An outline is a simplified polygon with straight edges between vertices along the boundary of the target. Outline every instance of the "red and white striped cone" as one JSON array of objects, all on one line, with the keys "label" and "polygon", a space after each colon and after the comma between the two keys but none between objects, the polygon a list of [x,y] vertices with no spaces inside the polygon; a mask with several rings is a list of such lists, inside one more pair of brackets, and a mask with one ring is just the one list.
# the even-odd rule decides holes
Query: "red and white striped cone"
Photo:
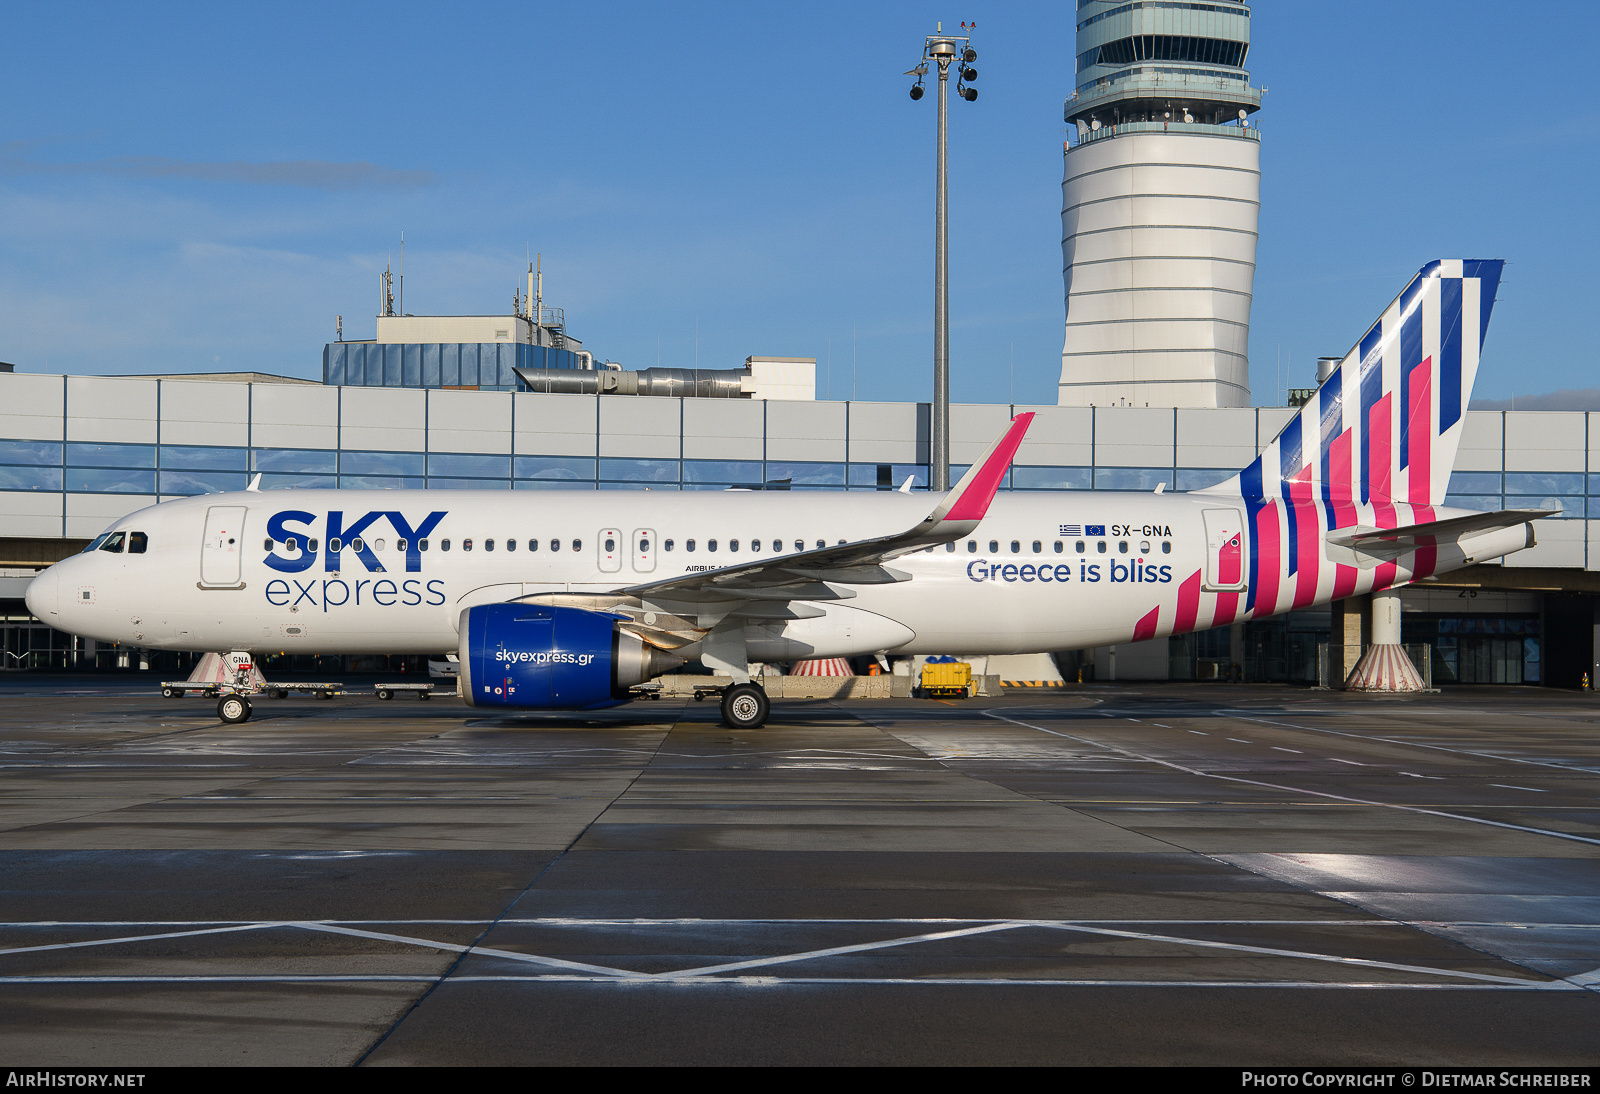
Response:
[{"label": "red and white striped cone", "polygon": [[829,677],[852,676],[853,674],[846,660],[837,658],[814,659],[796,662],[790,672],[790,676],[825,676]]},{"label": "red and white striped cone", "polygon": [[1425,690],[1425,682],[1400,644],[1374,644],[1367,648],[1346,683],[1346,690],[1369,692],[1419,692]]}]

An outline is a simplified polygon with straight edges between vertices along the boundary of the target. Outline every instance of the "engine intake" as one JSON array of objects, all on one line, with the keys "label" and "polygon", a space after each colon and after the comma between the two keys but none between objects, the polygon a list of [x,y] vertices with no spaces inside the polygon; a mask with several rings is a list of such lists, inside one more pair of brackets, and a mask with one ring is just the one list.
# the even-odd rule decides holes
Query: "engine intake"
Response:
[{"label": "engine intake", "polygon": [[648,646],[638,636],[620,628],[617,616],[580,609],[531,604],[504,603],[475,606],[464,611],[459,622],[460,693],[469,706],[535,709],[593,709],[626,701],[628,689],[684,663],[682,659]]}]

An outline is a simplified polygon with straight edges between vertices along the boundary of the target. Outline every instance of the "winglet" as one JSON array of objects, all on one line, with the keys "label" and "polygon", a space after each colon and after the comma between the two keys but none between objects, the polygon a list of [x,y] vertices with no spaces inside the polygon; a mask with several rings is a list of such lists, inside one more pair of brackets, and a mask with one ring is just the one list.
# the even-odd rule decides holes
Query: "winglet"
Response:
[{"label": "winglet", "polygon": [[1007,431],[998,438],[981,460],[973,465],[929,518],[933,521],[982,521],[1034,417],[1034,412],[1026,412],[1015,417]]},{"label": "winglet", "polygon": [[246,490],[252,492],[259,492],[262,474],[258,473],[248,483]]}]

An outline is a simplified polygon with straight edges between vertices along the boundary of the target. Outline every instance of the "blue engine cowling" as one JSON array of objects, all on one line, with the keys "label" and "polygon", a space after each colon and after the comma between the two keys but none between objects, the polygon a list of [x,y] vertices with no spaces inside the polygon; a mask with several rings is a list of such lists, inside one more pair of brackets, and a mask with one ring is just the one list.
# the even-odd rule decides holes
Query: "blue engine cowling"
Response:
[{"label": "blue engine cowling", "polygon": [[684,662],[644,644],[637,635],[619,627],[620,617],[582,609],[535,604],[501,603],[475,606],[464,611],[459,622],[460,693],[469,706],[533,709],[593,709],[625,702],[629,688]]}]

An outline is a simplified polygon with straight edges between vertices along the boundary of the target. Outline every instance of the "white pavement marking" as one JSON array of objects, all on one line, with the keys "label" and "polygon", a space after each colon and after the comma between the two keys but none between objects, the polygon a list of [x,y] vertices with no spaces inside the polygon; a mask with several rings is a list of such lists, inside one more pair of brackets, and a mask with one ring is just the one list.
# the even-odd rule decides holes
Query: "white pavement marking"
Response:
[{"label": "white pavement marking", "polygon": [[[1250,716],[1251,712],[1239,713],[1240,719],[1307,732],[1320,733],[1361,741],[1386,743],[1402,747],[1417,747],[1458,754],[1587,774],[1600,774],[1600,769],[1569,764],[1534,760],[1467,749],[1457,748],[1418,741],[1354,733],[1319,727],[1310,727]],[[1333,711],[1304,711],[1303,713],[1341,713]],[[1407,713],[1422,714],[1431,712],[1416,711]]]},{"label": "white pavement marking", "polygon": [[1065,925],[1057,929],[1102,935],[1266,955],[1451,977],[1487,982],[1519,985],[1547,983],[1522,978],[1444,969],[1358,958],[1344,957],[1307,952],[1196,939],[1080,925]]},{"label": "white pavement marking", "polygon": [[259,929],[272,926],[274,924],[249,923],[193,930],[82,941],[78,942],[49,944],[0,950],[0,956],[16,954],[104,946],[143,941],[217,934]]},{"label": "white pavement marking", "polygon": [[1297,754],[1304,754],[1299,750],[1297,750],[1280,746],[1269,746],[1274,750]]},{"label": "white pavement marking", "polygon": [[1339,758],[1335,758],[1329,757],[1333,761],[1355,766],[1369,766],[1369,765],[1354,761],[1351,761]]},{"label": "white pavement marking", "polygon": [[499,957],[579,971],[622,977],[636,977],[642,975],[632,971],[519,952],[479,946],[469,946],[385,933],[369,931],[311,921],[295,921],[287,925],[309,930],[439,949],[459,953]]},{"label": "white pavement marking", "polygon": [[1237,743],[1254,743],[1244,739],[1231,738],[1227,738],[1227,740]]},{"label": "white pavement marking", "polygon": [[1537,828],[1421,807],[1374,801],[1257,780],[1208,772],[1148,756],[1114,745],[1038,726],[990,710],[981,712],[986,716],[1122,754],[1127,757],[1163,766],[1192,775],[1358,804],[1409,812],[1541,835],[1600,847],[1600,840],[1559,831]]},{"label": "white pavement marking", "polygon": [[1517,786],[1506,784],[1488,784],[1491,786],[1499,788],[1514,789],[1532,792],[1545,793],[1547,790]]},{"label": "white pavement marking", "polygon": [[1022,921],[1006,921],[967,928],[823,949],[675,971],[656,975],[656,979],[675,979],[681,977],[709,976],[715,973],[789,963],[849,953],[854,953],[1007,930],[1032,925]]}]

